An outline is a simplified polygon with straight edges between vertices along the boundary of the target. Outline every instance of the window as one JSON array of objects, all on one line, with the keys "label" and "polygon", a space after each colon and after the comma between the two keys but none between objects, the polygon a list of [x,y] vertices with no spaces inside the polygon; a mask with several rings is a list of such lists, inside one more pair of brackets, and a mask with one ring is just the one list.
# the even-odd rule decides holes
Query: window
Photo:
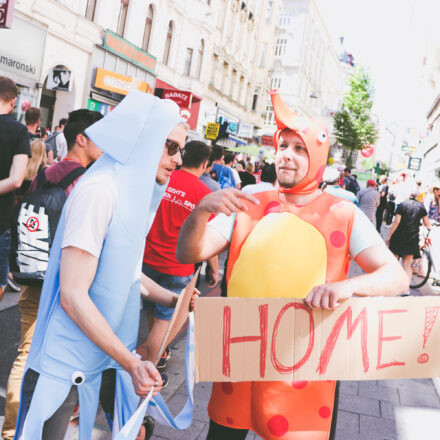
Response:
[{"label": "window", "polygon": [[163,64],[168,65],[170,52],[171,45],[173,33],[173,24],[171,20],[169,23],[166,39],[163,57]]},{"label": "window", "polygon": [[266,22],[268,25],[271,21],[273,9],[273,0],[269,0],[267,5],[266,12]]},{"label": "window", "polygon": [[212,68],[211,77],[211,82],[214,87],[218,88],[216,79],[218,78],[218,74],[219,60],[217,55],[215,54],[213,54]]},{"label": "window", "polygon": [[270,88],[273,89],[280,89],[281,87],[281,78],[274,77],[271,79],[271,83]]},{"label": "window", "polygon": [[260,88],[258,87],[256,87],[254,91],[253,99],[252,100],[252,111],[256,111],[257,110],[259,94],[260,92]]},{"label": "window", "polygon": [[286,49],[287,43],[287,39],[283,38],[279,38],[278,40],[277,38],[277,42],[275,50],[275,56],[280,56],[284,55]]},{"label": "window", "polygon": [[223,75],[222,86],[221,88],[222,92],[226,94],[227,85],[229,78],[229,67],[227,62],[224,62],[223,65]]},{"label": "window", "polygon": [[143,39],[142,45],[142,49],[146,51],[150,50],[149,49],[151,34],[153,19],[153,17],[154,13],[151,4],[148,8],[146,21]]},{"label": "window", "polygon": [[189,48],[187,48],[185,57],[185,61],[183,75],[186,76],[190,76],[191,66],[193,53],[193,49]]},{"label": "window", "polygon": [[274,126],[275,124],[275,118],[273,109],[272,105],[267,105],[266,108],[265,125],[268,126]]},{"label": "window", "polygon": [[200,80],[201,76],[202,65],[203,61],[204,51],[204,40],[201,40],[199,50],[199,55],[197,69],[196,78]]},{"label": "window", "polygon": [[95,20],[94,19],[96,7],[96,4],[97,0],[87,0],[86,12],[85,13],[85,18],[91,21]]},{"label": "window", "polygon": [[128,9],[129,5],[129,0],[121,0],[120,12],[119,13],[117,30],[117,34],[123,37],[124,35],[127,16]]},{"label": "window", "polygon": [[265,61],[267,48],[267,44],[265,41],[262,45],[260,56],[259,67],[263,67],[265,65]]},{"label": "window", "polygon": [[291,23],[291,18],[292,16],[290,12],[283,12],[280,19],[280,25],[283,26],[289,26]]}]

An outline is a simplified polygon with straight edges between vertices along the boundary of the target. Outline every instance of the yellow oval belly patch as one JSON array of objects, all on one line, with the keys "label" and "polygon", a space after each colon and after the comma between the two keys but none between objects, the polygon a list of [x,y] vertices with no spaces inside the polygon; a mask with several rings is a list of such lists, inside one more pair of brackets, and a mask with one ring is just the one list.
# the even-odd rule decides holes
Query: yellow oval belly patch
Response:
[{"label": "yellow oval belly patch", "polygon": [[327,259],[326,243],[321,233],[313,226],[291,213],[271,213],[262,218],[250,233],[243,246],[232,271],[228,286],[228,296],[241,297],[292,297],[301,298],[306,296],[312,288],[325,282]]}]

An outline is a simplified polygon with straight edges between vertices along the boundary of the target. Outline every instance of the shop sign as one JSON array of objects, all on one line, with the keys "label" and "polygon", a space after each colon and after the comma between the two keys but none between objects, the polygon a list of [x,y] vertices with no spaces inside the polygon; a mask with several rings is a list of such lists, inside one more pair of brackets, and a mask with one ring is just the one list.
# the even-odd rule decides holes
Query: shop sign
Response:
[{"label": "shop sign", "polygon": [[414,146],[410,146],[406,143],[402,145],[401,150],[404,152],[414,152],[416,151],[416,147]]},{"label": "shop sign", "polygon": [[218,136],[220,128],[220,124],[218,123],[207,123],[205,134],[205,138],[211,140],[216,140]]},{"label": "shop sign", "polygon": [[10,28],[12,27],[12,23],[14,7],[15,0],[0,0],[0,28]]},{"label": "shop sign", "polygon": [[187,91],[174,90],[170,90],[164,89],[163,91],[162,98],[165,99],[169,99],[177,103],[180,108],[191,108],[192,98],[192,93]]},{"label": "shop sign", "polygon": [[102,103],[95,100],[93,100],[89,98],[87,102],[87,109],[89,110],[96,111],[100,113],[105,116],[107,114],[112,111],[115,107],[108,104]]},{"label": "shop sign", "polygon": [[94,87],[114,92],[119,94],[126,95],[133,90],[138,90],[145,93],[152,92],[152,90],[148,83],[138,80],[134,78],[118,74],[101,68],[96,68],[96,76],[95,80]]},{"label": "shop sign", "polygon": [[252,138],[253,134],[253,125],[245,123],[240,123],[239,127],[238,136],[249,139]]},{"label": "shop sign", "polygon": [[114,33],[108,30],[107,29],[104,39],[103,47],[111,52],[132,63],[145,70],[155,74],[156,66],[156,58],[133,44]]},{"label": "shop sign", "polygon": [[264,135],[262,136],[261,145],[263,146],[274,147],[273,136],[268,135]]},{"label": "shop sign", "polygon": [[228,126],[227,131],[228,134],[233,134],[233,135],[238,133],[238,123],[236,122],[228,122]]},{"label": "shop sign", "polygon": [[40,82],[41,72],[41,65],[43,57],[47,31],[18,17],[14,17],[14,26],[10,29],[4,29],[0,30],[0,70],[4,70],[9,71],[16,75],[28,78],[36,82]]},{"label": "shop sign", "polygon": [[420,171],[421,167],[422,158],[410,157],[408,163],[408,170],[416,171]]}]

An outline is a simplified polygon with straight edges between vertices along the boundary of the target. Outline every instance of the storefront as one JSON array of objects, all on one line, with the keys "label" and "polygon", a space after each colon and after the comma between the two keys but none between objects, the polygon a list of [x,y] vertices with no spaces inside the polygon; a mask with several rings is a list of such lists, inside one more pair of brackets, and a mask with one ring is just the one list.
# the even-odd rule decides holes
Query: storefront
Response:
[{"label": "storefront", "polygon": [[165,82],[157,78],[156,82],[155,95],[163,99],[170,99],[177,103],[180,109],[180,114],[188,123],[190,130],[196,131],[200,108],[201,98],[189,91],[180,90]]},{"label": "storefront", "polygon": [[15,108],[14,115],[18,121],[24,122],[24,113],[30,107],[39,105],[39,90],[41,86],[40,81],[42,65],[47,33],[46,30],[19,17],[14,16],[11,29],[0,29],[0,75],[8,77],[15,81],[19,89],[19,93]]},{"label": "storefront", "polygon": [[90,87],[87,98],[87,108],[98,111],[105,115],[110,111],[132,90],[136,89],[150,94],[154,90],[155,82],[156,58],[110,31],[106,31],[103,46],[95,46],[92,55],[91,64]]}]

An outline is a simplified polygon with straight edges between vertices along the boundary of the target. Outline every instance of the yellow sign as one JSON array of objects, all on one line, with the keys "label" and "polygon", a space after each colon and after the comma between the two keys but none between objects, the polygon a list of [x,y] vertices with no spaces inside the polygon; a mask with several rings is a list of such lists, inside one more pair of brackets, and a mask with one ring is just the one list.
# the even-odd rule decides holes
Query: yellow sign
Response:
[{"label": "yellow sign", "polygon": [[96,77],[94,87],[114,92],[119,94],[126,95],[133,90],[138,90],[142,92],[148,93],[152,93],[152,88],[148,83],[138,80],[134,78],[118,74],[101,68],[97,68],[96,73]]},{"label": "yellow sign", "polygon": [[206,129],[205,136],[206,139],[213,140],[217,139],[218,133],[219,135],[220,124],[218,123],[207,123]]}]

